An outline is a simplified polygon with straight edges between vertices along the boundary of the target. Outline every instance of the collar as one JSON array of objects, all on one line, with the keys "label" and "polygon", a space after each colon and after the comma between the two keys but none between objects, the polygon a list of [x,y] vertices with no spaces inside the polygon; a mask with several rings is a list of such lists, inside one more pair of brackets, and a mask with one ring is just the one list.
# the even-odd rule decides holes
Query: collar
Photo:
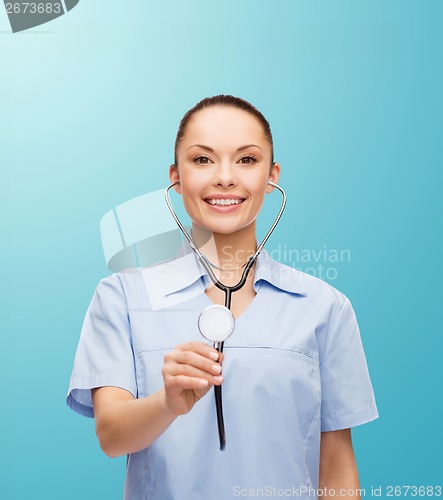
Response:
[{"label": "collar", "polygon": [[[164,268],[161,281],[157,283],[159,290],[165,297],[189,287],[200,279],[204,280],[204,289],[206,289],[210,282],[210,278],[198,258],[189,245],[186,240],[178,251],[176,258],[159,266]],[[263,248],[256,260],[253,288],[257,292],[261,281],[265,281],[279,289],[291,293],[303,295],[308,295],[307,291],[308,287],[303,273],[289,266],[280,263],[272,259],[266,250]]]}]

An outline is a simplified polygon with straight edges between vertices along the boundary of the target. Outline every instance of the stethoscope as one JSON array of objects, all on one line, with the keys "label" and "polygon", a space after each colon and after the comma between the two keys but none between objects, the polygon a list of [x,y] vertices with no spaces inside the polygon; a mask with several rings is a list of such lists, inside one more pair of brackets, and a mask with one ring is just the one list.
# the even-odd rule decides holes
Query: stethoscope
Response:
[{"label": "stethoscope", "polygon": [[[235,319],[230,309],[231,305],[231,297],[232,293],[241,289],[246,282],[249,273],[262,249],[274,230],[280,219],[286,204],[286,195],[284,190],[278,185],[270,181],[267,183],[280,191],[282,195],[282,202],[281,207],[275,220],[268,232],[262,241],[258,246],[256,252],[243,264],[244,268],[240,281],[235,285],[230,287],[225,285],[219,281],[213,271],[212,267],[217,267],[203,254],[199,251],[192,238],[181,223],[172,206],[169,196],[169,190],[180,182],[178,180],[167,187],[165,191],[165,197],[167,205],[175,221],[197,256],[200,262],[207,272],[213,284],[225,293],[225,305],[214,304],[205,308],[200,315],[198,321],[198,327],[203,337],[212,342],[214,348],[223,353],[224,342],[233,333],[235,326]],[[220,447],[221,451],[225,448],[226,440],[224,425],[222,405],[222,395],[221,386],[214,386]]]}]

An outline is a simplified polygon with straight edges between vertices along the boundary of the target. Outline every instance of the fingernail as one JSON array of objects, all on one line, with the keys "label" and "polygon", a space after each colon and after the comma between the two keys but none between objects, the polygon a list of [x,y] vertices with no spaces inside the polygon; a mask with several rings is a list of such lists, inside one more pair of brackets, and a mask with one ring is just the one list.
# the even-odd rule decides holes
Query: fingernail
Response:
[{"label": "fingernail", "polygon": [[212,365],[212,369],[213,373],[217,374],[217,375],[221,373],[221,366],[219,365],[214,365],[216,364]]},{"label": "fingernail", "polygon": [[215,382],[219,383],[223,382],[223,376],[219,375],[220,376],[214,376],[213,378]]},{"label": "fingernail", "polygon": [[219,357],[219,355],[218,351],[210,351],[209,353],[209,357],[215,361],[217,361]]},{"label": "fingernail", "polygon": [[206,387],[208,384],[209,383],[208,380],[204,379],[202,379],[202,381],[201,379],[199,383],[202,387]]}]

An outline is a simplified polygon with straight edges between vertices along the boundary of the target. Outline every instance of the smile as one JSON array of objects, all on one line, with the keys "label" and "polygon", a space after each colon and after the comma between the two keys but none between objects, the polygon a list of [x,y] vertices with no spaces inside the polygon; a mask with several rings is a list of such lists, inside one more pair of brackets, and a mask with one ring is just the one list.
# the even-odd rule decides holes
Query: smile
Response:
[{"label": "smile", "polygon": [[240,204],[246,200],[244,199],[218,199],[215,198],[211,199],[205,199],[204,201],[209,204],[211,205],[222,206],[227,206],[236,205]]}]

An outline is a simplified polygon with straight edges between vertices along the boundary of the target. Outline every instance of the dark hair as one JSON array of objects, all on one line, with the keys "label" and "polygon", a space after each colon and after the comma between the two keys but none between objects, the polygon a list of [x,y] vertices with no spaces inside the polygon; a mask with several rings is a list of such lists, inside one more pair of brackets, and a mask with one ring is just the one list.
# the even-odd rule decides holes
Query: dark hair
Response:
[{"label": "dark hair", "polygon": [[177,165],[177,152],[180,141],[183,139],[189,121],[195,113],[206,108],[218,106],[231,106],[245,111],[256,117],[262,125],[265,135],[271,145],[272,164],[274,161],[273,140],[270,126],[268,122],[260,111],[247,101],[231,95],[219,95],[205,98],[199,102],[184,115],[180,123],[176,137],[174,152],[174,164]]}]

